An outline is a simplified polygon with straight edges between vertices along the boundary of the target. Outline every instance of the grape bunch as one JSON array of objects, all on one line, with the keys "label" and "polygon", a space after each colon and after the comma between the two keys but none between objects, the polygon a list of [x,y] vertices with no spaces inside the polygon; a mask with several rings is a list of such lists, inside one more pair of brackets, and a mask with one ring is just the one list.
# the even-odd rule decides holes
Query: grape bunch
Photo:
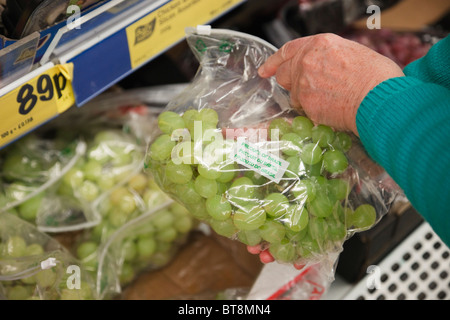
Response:
[{"label": "grape bunch", "polygon": [[[98,269],[105,249],[108,253],[107,258],[114,257],[112,262],[103,261],[103,267],[111,270],[112,266],[118,272],[112,276],[117,278],[122,286],[131,282],[139,272],[145,269],[152,269],[160,267],[167,263],[182,243],[186,240],[189,233],[195,226],[195,221],[185,208],[171,200],[167,195],[163,193],[150,176],[145,173],[138,173],[128,179],[126,184],[118,186],[105,195],[98,204],[98,209],[102,216],[101,222],[93,228],[85,231],[80,238],[74,245],[74,254],[94,277],[101,276],[103,271]],[[113,237],[115,239],[109,247],[104,245]],[[160,206],[162,210],[151,211]]]},{"label": "grape bunch", "polygon": [[[337,132],[325,125],[314,125],[308,118],[299,115],[291,119],[277,118],[266,125],[270,132],[277,132],[278,139],[267,139],[266,144],[278,142],[281,159],[288,162],[287,169],[278,183],[251,169],[236,162],[232,146],[237,139],[223,138],[223,128],[218,128],[219,118],[215,110],[206,108],[200,110],[190,109],[181,115],[167,110],[159,115],[158,123],[161,133],[149,146],[146,164],[163,190],[188,209],[193,216],[208,223],[214,231],[223,236],[237,239],[248,246],[250,252],[260,254],[260,258],[265,262],[276,260],[299,266],[322,256],[328,252],[339,249],[351,230],[370,228],[376,222],[376,210],[371,204],[350,201],[349,196],[355,184],[351,177],[352,168],[349,164],[348,152],[352,146],[352,138],[344,132]],[[206,162],[195,150],[205,151],[212,147],[219,156],[213,161]],[[210,139],[201,139],[202,135],[216,138]],[[201,133],[194,132],[195,127],[197,131],[201,123]]]},{"label": "grape bunch", "polygon": [[0,296],[2,295],[8,300],[91,300],[94,296],[91,284],[87,278],[81,273],[82,278],[80,284],[80,288],[75,290],[67,286],[68,276],[66,272],[66,266],[77,263],[68,253],[61,251],[57,251],[53,254],[46,252],[42,244],[38,242],[28,241],[19,235],[11,235],[7,237],[2,237],[0,244],[0,274],[3,275],[14,271],[20,274],[20,267],[25,261],[30,261],[29,265],[33,266],[37,265],[48,256],[55,257],[59,263],[63,263],[49,269],[41,269],[34,271],[36,267],[13,280],[4,281],[0,281]]}]

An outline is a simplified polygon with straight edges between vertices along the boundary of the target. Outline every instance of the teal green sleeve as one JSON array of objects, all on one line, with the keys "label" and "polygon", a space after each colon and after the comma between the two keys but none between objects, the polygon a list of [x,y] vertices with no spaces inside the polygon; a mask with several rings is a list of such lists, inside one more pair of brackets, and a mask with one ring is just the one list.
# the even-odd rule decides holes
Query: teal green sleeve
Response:
[{"label": "teal green sleeve", "polygon": [[407,76],[387,80],[376,87],[366,96],[359,108],[356,119],[358,132],[362,143],[370,156],[383,167],[386,171],[403,190],[411,204],[423,217],[446,244],[450,247],[450,90],[437,84],[425,82],[413,77]]},{"label": "teal green sleeve", "polygon": [[437,84],[450,89],[450,35],[433,45],[427,54],[423,57],[411,63],[404,68],[405,75],[414,77],[423,81]]},{"label": "teal green sleeve", "polygon": [[365,97],[358,110],[356,118],[357,128],[362,143],[371,157],[384,168],[403,190],[411,204],[423,217],[450,248],[450,35],[432,47],[426,56],[410,64],[404,68],[405,77],[394,78],[383,82],[376,87]]}]

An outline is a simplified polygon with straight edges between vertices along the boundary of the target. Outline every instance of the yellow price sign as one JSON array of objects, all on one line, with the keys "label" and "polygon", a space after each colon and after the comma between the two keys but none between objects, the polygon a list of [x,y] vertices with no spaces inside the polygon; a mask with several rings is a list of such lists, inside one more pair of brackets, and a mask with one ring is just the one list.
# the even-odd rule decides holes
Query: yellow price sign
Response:
[{"label": "yellow price sign", "polygon": [[200,24],[204,24],[222,13],[230,9],[239,3],[243,2],[243,0],[173,0],[131,25],[126,30],[132,68],[136,68],[184,37],[186,27],[194,27]]},{"label": "yellow price sign", "polygon": [[72,87],[73,68],[73,64],[68,64],[64,65],[57,65],[44,72],[6,94],[0,98],[0,147],[5,145],[24,134],[68,109],[75,104],[75,99]]}]

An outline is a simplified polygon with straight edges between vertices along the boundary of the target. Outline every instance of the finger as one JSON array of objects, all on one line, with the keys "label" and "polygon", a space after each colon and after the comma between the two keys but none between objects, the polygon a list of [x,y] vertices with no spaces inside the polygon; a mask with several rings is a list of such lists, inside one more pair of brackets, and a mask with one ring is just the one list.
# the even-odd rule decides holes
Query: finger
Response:
[{"label": "finger", "polygon": [[270,263],[276,260],[274,258],[271,254],[268,249],[267,249],[263,251],[259,254],[260,260],[261,262],[265,264]]},{"label": "finger", "polygon": [[261,77],[266,78],[274,75],[280,65],[289,60],[297,54],[301,54],[305,47],[311,39],[311,37],[303,37],[305,38],[300,38],[290,41],[285,44],[275,53],[269,57],[263,65],[259,68],[258,72]]},{"label": "finger", "polygon": [[279,66],[275,74],[277,83],[281,86],[287,90],[291,90],[292,86],[292,69],[291,65],[290,60]]}]

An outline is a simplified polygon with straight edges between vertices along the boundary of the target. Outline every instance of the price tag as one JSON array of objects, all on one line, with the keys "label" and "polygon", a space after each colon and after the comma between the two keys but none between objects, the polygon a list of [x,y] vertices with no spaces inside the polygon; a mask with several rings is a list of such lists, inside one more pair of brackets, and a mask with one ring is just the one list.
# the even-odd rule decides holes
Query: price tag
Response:
[{"label": "price tag", "polygon": [[132,69],[136,68],[184,37],[186,26],[195,26],[204,24],[243,1],[244,0],[172,0],[158,9],[128,27],[126,30],[131,63]]},{"label": "price tag", "polygon": [[0,98],[0,147],[2,147],[24,134],[68,109],[75,104],[75,99],[72,87],[73,68],[73,64],[68,64],[64,65],[58,65],[44,72],[1,97]]}]

